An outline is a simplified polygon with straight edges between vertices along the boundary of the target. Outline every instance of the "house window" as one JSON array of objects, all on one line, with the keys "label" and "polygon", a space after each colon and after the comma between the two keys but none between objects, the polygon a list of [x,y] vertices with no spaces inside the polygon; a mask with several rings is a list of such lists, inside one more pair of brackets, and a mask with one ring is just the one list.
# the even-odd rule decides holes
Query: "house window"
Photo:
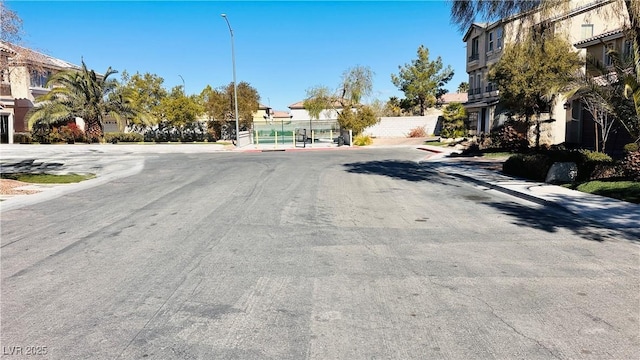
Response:
[{"label": "house window", "polygon": [[479,60],[479,37],[474,37],[472,40],[471,55],[469,59],[469,61]]},{"label": "house window", "polygon": [[593,37],[593,24],[583,24],[581,27],[581,38],[582,40]]},{"label": "house window", "polygon": [[481,74],[477,74],[476,83],[476,94],[481,94],[482,92],[481,88],[482,88],[481,78]]},{"label": "house window", "polygon": [[488,82],[486,89],[486,92],[491,92],[496,90],[496,86],[491,82]]},{"label": "house window", "polygon": [[469,79],[469,93],[470,95],[474,95],[474,82],[475,76],[472,74],[470,74]]},{"label": "house window", "polygon": [[605,66],[612,66],[613,64],[613,59],[610,53],[614,49],[614,45],[613,43],[609,43],[605,45],[604,50],[604,58],[603,56]]},{"label": "house window", "polygon": [[632,49],[632,41],[630,40],[626,40],[624,41],[623,50],[623,58],[626,59],[627,59],[633,56]]},{"label": "house window", "polygon": [[498,28],[496,31],[497,45],[497,49],[502,49],[503,45],[503,30],[502,28]]},{"label": "house window", "polygon": [[35,71],[31,71],[30,82],[30,87],[46,88],[46,84],[48,79],[51,75],[51,71],[37,71],[33,70]]},{"label": "house window", "polygon": [[487,51],[493,51],[494,47],[494,34],[493,32],[489,32],[487,35]]}]

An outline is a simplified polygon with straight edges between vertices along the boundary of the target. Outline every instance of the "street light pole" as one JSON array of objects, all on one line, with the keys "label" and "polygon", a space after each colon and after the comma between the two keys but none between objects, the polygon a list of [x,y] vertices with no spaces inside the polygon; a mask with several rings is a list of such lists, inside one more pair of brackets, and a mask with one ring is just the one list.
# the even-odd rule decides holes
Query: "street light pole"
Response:
[{"label": "street light pole", "polygon": [[183,89],[183,94],[186,94],[186,88],[184,78],[179,74],[178,76],[181,78],[183,86],[182,91]]},{"label": "street light pole", "polygon": [[234,42],[234,38],[233,31],[230,24],[226,14],[220,14],[225,20],[228,26],[230,34],[231,40],[232,63],[233,71],[234,96],[235,109],[236,131],[236,147],[239,147],[239,123],[238,108],[237,93],[236,72],[235,61]]}]

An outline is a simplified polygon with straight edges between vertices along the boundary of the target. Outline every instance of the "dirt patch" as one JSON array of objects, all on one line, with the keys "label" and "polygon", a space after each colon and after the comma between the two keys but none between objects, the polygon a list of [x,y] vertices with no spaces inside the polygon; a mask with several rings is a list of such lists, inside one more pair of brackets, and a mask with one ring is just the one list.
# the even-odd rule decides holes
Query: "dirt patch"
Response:
[{"label": "dirt patch", "polygon": [[21,187],[31,185],[27,183],[14,180],[6,179],[0,179],[0,195],[24,195],[38,193],[38,190],[34,190],[18,189]]}]

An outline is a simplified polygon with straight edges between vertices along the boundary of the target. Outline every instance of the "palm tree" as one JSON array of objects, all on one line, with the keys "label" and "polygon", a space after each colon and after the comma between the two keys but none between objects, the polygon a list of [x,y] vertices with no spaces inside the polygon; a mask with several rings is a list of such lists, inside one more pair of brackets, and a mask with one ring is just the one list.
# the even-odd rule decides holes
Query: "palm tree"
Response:
[{"label": "palm tree", "polygon": [[104,121],[107,116],[112,117],[121,124],[127,119],[134,115],[134,111],[130,106],[125,92],[120,91],[117,80],[108,78],[118,72],[109,67],[104,75],[99,75],[94,71],[87,68],[86,64],[82,60],[82,68],[78,70],[66,70],[55,74],[47,81],[47,86],[52,87],[51,91],[37,99],[38,103],[29,114],[29,128],[36,124],[56,124],[72,120],[77,117],[82,118],[85,122],[85,131],[88,139],[96,141],[104,136]]}]

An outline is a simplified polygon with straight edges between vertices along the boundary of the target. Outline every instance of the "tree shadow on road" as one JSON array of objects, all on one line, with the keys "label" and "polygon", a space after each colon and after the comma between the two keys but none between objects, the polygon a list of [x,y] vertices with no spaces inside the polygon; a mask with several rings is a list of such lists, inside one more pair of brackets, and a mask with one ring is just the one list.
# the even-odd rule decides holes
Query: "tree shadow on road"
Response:
[{"label": "tree shadow on road", "polygon": [[376,161],[359,162],[344,164],[343,165],[348,173],[377,175],[386,176],[391,178],[415,182],[425,181],[452,186],[458,186],[446,180],[450,177],[427,167],[421,166],[415,162],[398,160],[378,160]]},{"label": "tree shadow on road", "polygon": [[43,162],[36,162],[36,159],[27,159],[19,162],[13,163],[1,163],[2,173],[27,173],[31,174],[40,173],[46,173],[50,171],[55,171],[62,170],[65,164],[53,162],[49,163]]},{"label": "tree shadow on road", "polygon": [[552,233],[556,233],[562,229],[566,229],[578,236],[588,240],[602,242],[609,239],[623,239],[627,240],[638,241],[638,234],[610,229],[602,227],[591,221],[580,218],[568,211],[554,206],[544,206],[541,208],[534,208],[515,203],[489,202],[482,203],[494,208],[510,217],[512,224],[523,227],[527,227]]}]

